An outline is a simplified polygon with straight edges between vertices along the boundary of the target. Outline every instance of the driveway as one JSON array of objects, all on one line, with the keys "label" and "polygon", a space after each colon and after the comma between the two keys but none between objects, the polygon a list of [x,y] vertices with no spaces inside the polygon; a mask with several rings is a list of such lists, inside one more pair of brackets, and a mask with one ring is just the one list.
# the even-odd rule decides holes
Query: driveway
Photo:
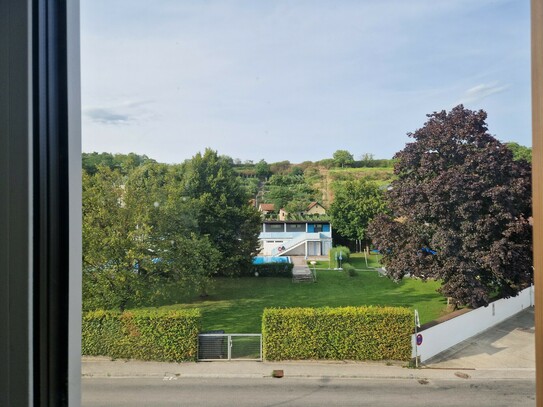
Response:
[{"label": "driveway", "polygon": [[530,370],[535,369],[535,343],[534,312],[533,308],[529,308],[484,332],[457,345],[429,360],[424,365],[435,368],[497,369],[509,369]]}]

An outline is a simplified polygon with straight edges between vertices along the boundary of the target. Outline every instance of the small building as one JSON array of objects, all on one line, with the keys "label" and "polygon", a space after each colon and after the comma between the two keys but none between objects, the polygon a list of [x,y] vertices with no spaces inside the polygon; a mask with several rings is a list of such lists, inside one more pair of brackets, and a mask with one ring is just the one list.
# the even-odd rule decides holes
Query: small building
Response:
[{"label": "small building", "polygon": [[262,228],[259,238],[262,254],[270,256],[281,256],[285,255],[294,256],[327,256],[332,246],[332,228],[330,222],[326,221],[266,221],[262,223]]},{"label": "small building", "polygon": [[270,203],[260,203],[258,208],[259,212],[260,212],[265,215],[275,213],[275,205]]},{"label": "small building", "polygon": [[315,201],[309,204],[305,212],[304,213],[308,215],[324,215],[326,214],[326,210],[320,203]]},{"label": "small building", "polygon": [[[293,217],[300,217],[302,218],[307,215],[313,218],[322,216],[326,214],[326,210],[320,203],[315,201],[316,202],[311,202],[308,206],[304,211],[292,213]],[[278,220],[287,220],[289,217],[289,213],[284,208],[280,208],[278,215]]]}]

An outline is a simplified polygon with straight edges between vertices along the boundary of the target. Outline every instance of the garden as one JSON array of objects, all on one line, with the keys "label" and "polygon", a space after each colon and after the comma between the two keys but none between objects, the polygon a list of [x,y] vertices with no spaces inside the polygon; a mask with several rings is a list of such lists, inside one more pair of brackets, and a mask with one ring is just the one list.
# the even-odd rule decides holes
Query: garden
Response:
[{"label": "garden", "polygon": [[350,264],[356,268],[356,273],[353,277],[342,271],[330,269],[328,260],[315,263],[317,279],[316,283],[301,283],[293,284],[290,278],[266,277],[243,277],[235,278],[221,277],[215,279],[205,298],[186,297],[172,293],[158,307],[163,310],[180,310],[198,308],[202,313],[203,331],[216,330],[223,330],[228,333],[257,333],[261,331],[263,309],[273,307],[335,307],[371,305],[380,306],[406,307],[410,309],[418,309],[422,323],[433,320],[446,313],[446,300],[437,290],[440,286],[439,282],[433,281],[424,282],[417,279],[404,279],[397,283],[379,274],[376,270],[378,259],[376,255],[371,255],[368,261],[369,269],[362,253],[351,255]]}]

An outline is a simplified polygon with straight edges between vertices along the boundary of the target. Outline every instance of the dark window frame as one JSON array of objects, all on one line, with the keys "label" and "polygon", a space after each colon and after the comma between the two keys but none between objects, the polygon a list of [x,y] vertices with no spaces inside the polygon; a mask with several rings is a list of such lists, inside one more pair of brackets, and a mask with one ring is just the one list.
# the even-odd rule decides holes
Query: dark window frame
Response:
[{"label": "dark window frame", "polygon": [[24,1],[3,0],[0,4],[0,90],[0,167],[1,173],[0,192],[0,330],[7,333],[0,336],[0,406],[80,406],[81,344],[81,128],[79,46],[79,1],[41,0]]}]

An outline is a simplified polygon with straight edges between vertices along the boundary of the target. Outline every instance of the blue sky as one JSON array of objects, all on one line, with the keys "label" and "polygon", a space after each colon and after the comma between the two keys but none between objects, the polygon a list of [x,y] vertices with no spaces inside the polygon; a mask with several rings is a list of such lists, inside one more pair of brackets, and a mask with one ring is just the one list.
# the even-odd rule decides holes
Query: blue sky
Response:
[{"label": "blue sky", "polygon": [[177,163],[208,147],[240,160],[290,161],[294,163],[329,158],[336,149],[348,149],[357,159],[366,152],[380,158],[390,158],[410,140],[406,134],[424,125],[426,114],[462,104],[471,109],[486,109],[490,133],[499,139],[531,146],[529,0],[411,0],[261,1],[109,0],[81,0],[83,136],[83,150],[145,154],[162,162]]}]

